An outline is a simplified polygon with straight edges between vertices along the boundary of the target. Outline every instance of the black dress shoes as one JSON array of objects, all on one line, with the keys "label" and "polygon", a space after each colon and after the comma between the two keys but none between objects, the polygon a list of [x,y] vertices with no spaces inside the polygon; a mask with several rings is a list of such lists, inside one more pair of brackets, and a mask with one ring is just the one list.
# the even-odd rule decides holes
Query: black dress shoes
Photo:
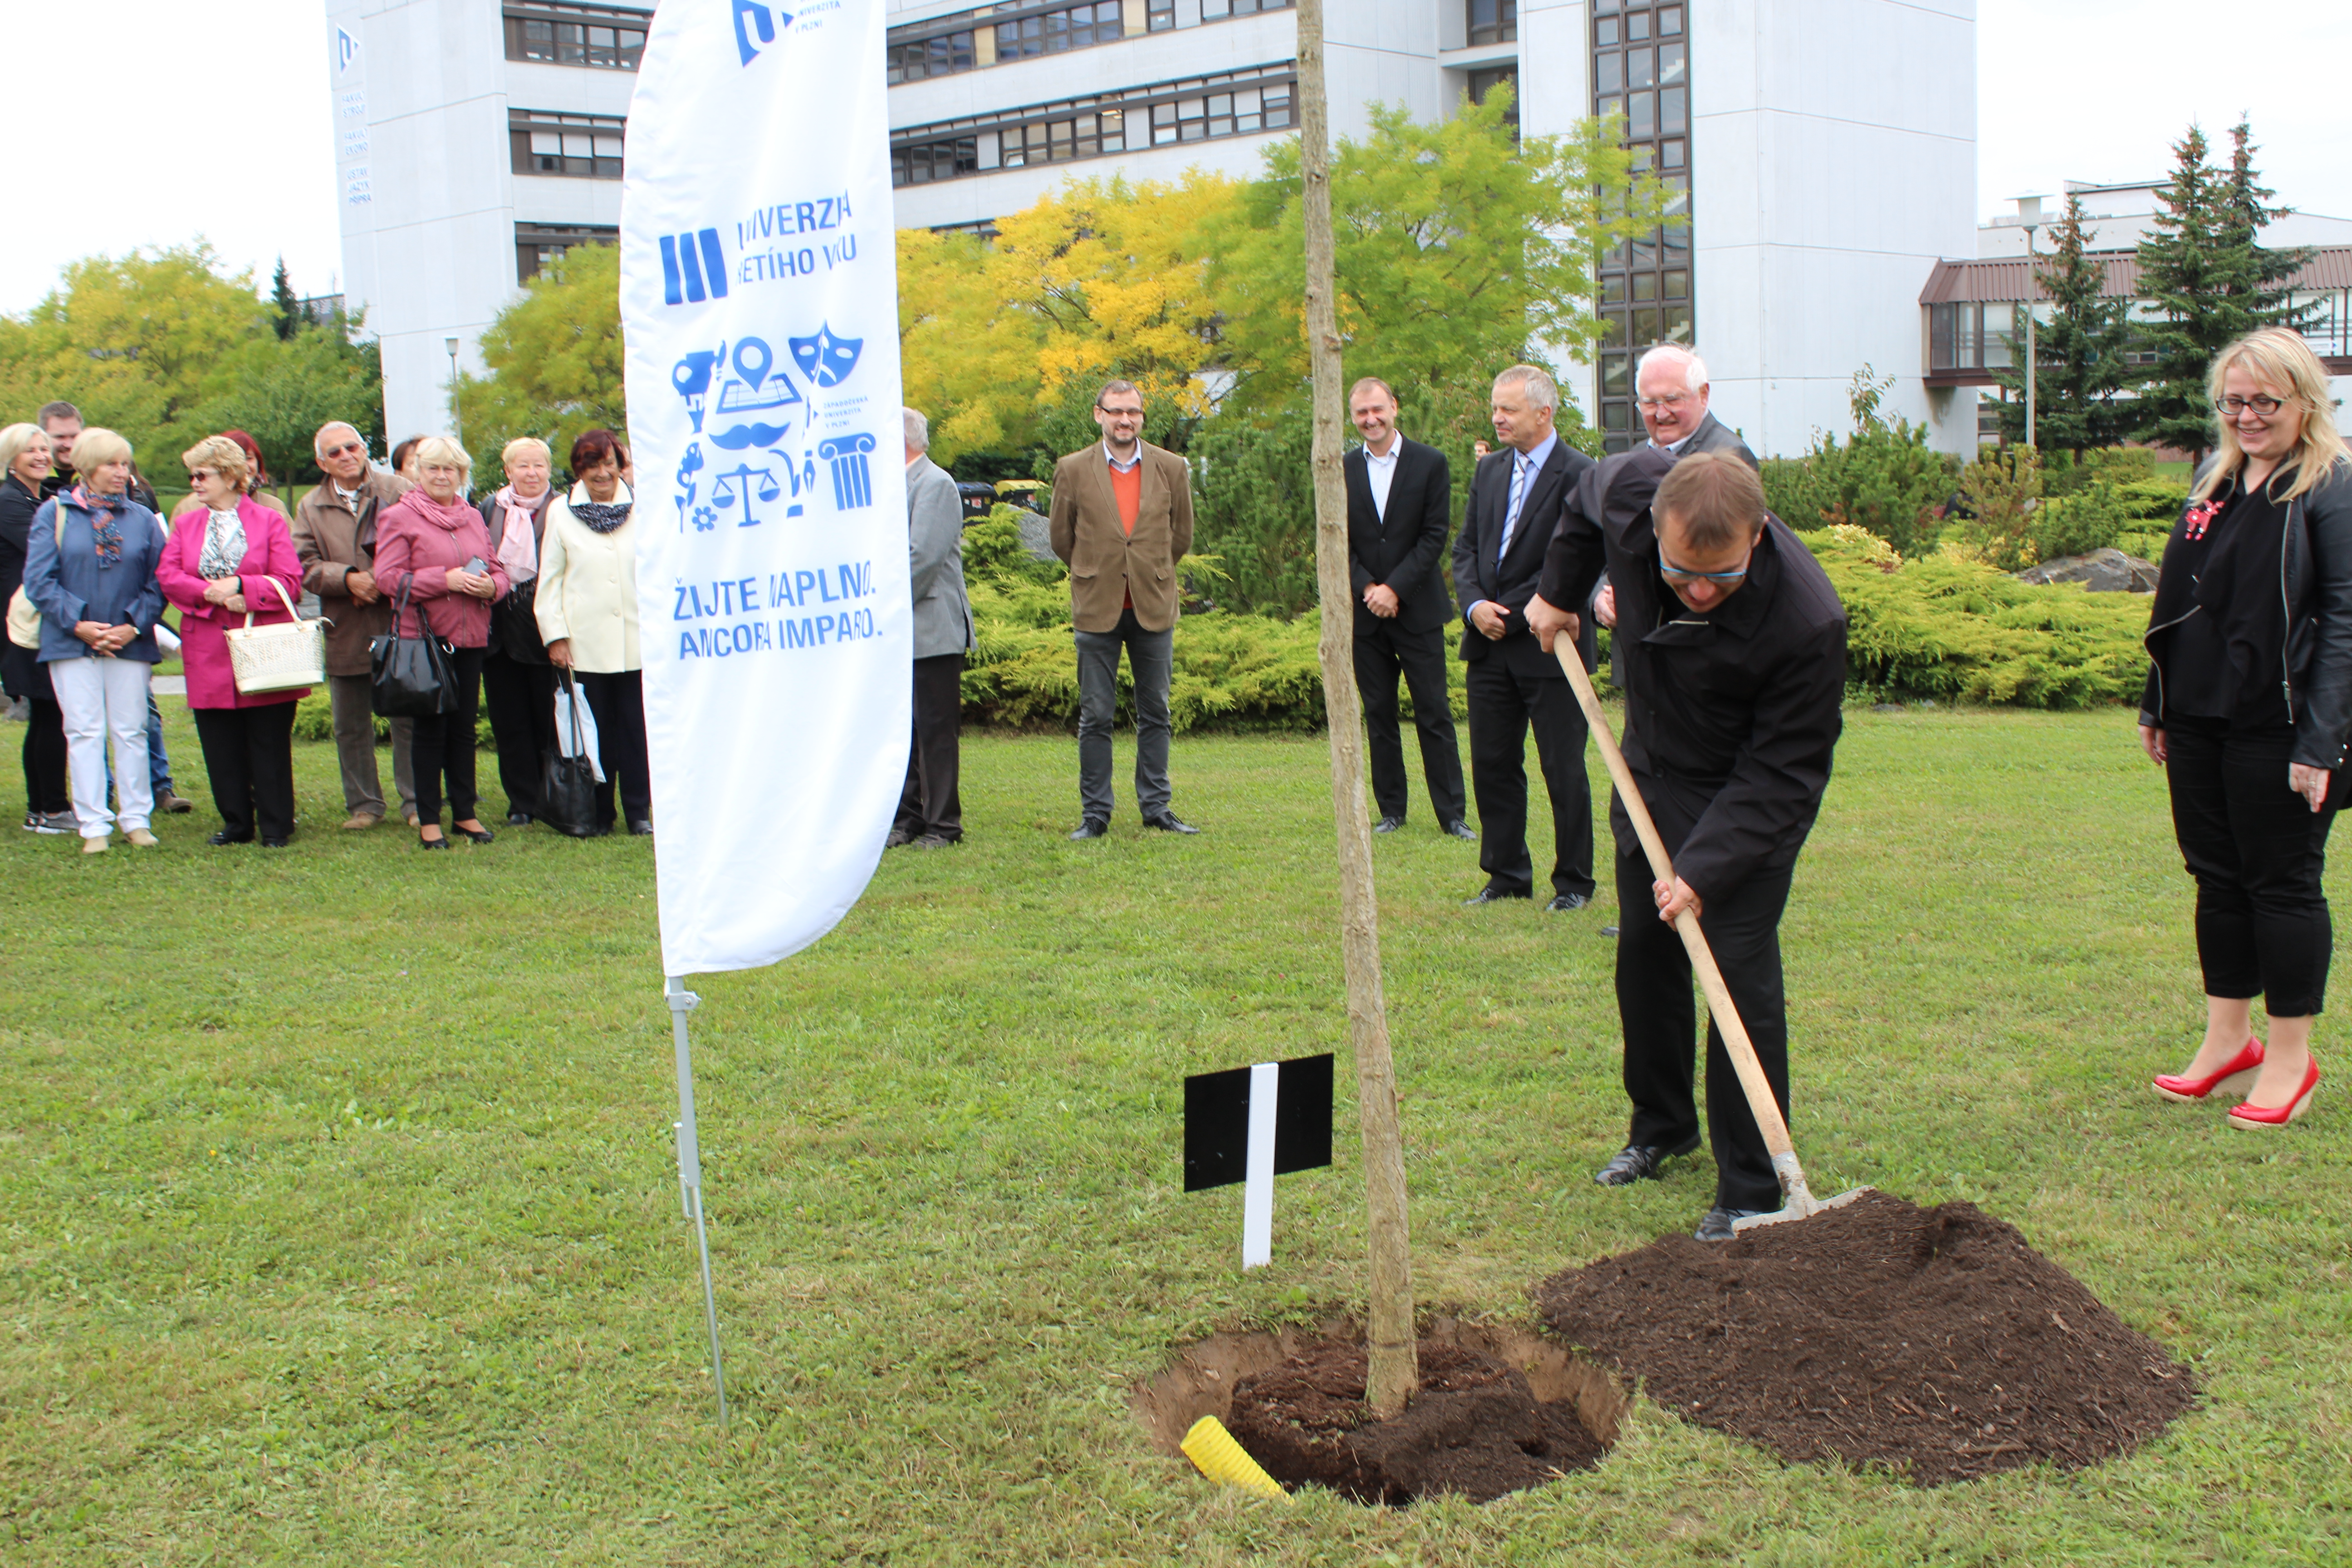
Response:
[{"label": "black dress shoes", "polygon": [[517,827],[530,825],[533,819],[531,814],[519,810],[510,810],[506,818],[507,825]]},{"label": "black dress shoes", "polygon": [[646,818],[635,818],[628,820],[628,830],[631,835],[649,837],[654,835],[654,826],[650,820]]},{"label": "black dress shoes", "polygon": [[286,837],[265,837],[260,840],[261,847],[267,849],[283,849],[290,847],[290,839]]},{"label": "black dress shoes", "polygon": [[1458,818],[1442,825],[1441,831],[1446,836],[1459,839],[1475,842],[1478,837],[1465,820]]},{"label": "black dress shoes", "polygon": [[1525,890],[1516,891],[1499,889],[1490,883],[1471,899],[1464,900],[1464,907],[1476,907],[1509,900],[1529,900],[1532,892]]},{"label": "black dress shoes", "polygon": [[1728,1208],[1718,1205],[1711,1208],[1703,1218],[1695,1233],[1696,1239],[1705,1242],[1728,1242],[1736,1238],[1735,1221],[1771,1211]]},{"label": "black dress shoes", "polygon": [[1600,928],[1600,934],[1605,938],[1616,939],[1620,932],[1619,925],[1612,923]]},{"label": "black dress shoes", "polygon": [[1178,818],[1172,811],[1163,811],[1156,815],[1145,816],[1141,822],[1146,828],[1182,835],[1197,835],[1200,830]]},{"label": "black dress shoes", "polygon": [[458,825],[455,830],[475,844],[488,844],[493,842],[495,836],[494,831],[486,826],[478,829],[469,829]]},{"label": "black dress shoes", "polygon": [[1666,1160],[1692,1152],[1698,1147],[1699,1138],[1696,1134],[1680,1144],[1672,1146],[1628,1144],[1594,1175],[1595,1184],[1611,1186],[1629,1185],[1640,1180],[1655,1179]]},{"label": "black dress shoes", "polygon": [[1405,820],[1402,816],[1383,816],[1372,826],[1371,831],[1378,834],[1391,834],[1402,827]]},{"label": "black dress shoes", "polygon": [[1586,907],[1591,901],[1591,896],[1583,894],[1560,894],[1554,897],[1545,907],[1546,912],[1554,913],[1565,913]]},{"label": "black dress shoes", "polygon": [[224,829],[208,837],[206,843],[211,846],[221,847],[247,844],[254,842],[254,833],[235,834]]},{"label": "black dress shoes", "polygon": [[1108,825],[1106,820],[1089,817],[1082,820],[1080,826],[1068,836],[1072,840],[1078,841],[1097,839],[1107,837]]},{"label": "black dress shoes", "polygon": [[885,846],[886,850],[905,846],[912,842],[912,837],[905,829],[894,826],[886,837]]}]

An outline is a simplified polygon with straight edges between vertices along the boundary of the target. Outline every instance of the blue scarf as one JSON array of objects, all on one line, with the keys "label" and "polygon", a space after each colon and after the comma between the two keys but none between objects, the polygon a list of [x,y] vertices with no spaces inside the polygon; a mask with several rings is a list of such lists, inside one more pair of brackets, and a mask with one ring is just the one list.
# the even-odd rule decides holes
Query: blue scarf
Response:
[{"label": "blue scarf", "polygon": [[126,497],[107,498],[91,495],[85,487],[78,484],[67,493],[72,504],[91,515],[98,564],[102,569],[109,569],[119,563],[121,558],[122,535],[117,523],[115,505],[126,503]]}]

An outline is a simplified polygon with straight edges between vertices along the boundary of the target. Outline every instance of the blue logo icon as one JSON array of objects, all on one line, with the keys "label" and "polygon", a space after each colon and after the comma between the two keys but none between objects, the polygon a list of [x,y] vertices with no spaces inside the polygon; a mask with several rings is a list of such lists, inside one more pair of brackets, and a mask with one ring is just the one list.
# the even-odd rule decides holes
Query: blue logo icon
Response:
[{"label": "blue logo icon", "polygon": [[852,437],[826,440],[819,445],[817,455],[829,463],[838,510],[855,510],[871,506],[874,500],[871,474],[866,455],[874,450],[877,443],[870,434],[858,434]]},{"label": "blue logo icon", "polygon": [[795,363],[817,388],[836,386],[855,371],[862,348],[863,339],[842,340],[832,333],[828,323],[812,337],[788,339],[789,346]]},{"label": "blue logo icon", "polygon": [[360,49],[359,41],[346,30],[339,26],[336,30],[337,67],[339,73],[348,70]]},{"label": "blue logo icon", "polygon": [[[732,0],[734,31],[742,66],[748,66],[759,54],[759,48],[752,41],[750,32],[756,32],[760,45],[772,44],[775,39],[777,24],[788,29],[794,19],[789,12],[776,9],[772,21],[770,7],[757,0]],[[751,29],[747,31],[747,20]]]},{"label": "blue logo icon", "polygon": [[698,234],[663,235],[659,241],[665,280],[665,302],[670,305],[704,302],[705,299],[728,297],[727,263],[716,228],[702,228]]}]

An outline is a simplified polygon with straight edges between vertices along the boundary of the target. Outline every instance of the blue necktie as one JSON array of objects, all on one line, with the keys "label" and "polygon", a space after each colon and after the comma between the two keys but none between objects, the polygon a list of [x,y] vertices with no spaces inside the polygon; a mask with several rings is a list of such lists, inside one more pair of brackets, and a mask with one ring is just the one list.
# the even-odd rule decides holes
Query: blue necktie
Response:
[{"label": "blue necktie", "polygon": [[1497,565],[1507,552],[1523,502],[1527,478],[1530,461],[1525,454],[1514,453],[1512,487],[1509,494],[1501,542],[1497,551]]}]

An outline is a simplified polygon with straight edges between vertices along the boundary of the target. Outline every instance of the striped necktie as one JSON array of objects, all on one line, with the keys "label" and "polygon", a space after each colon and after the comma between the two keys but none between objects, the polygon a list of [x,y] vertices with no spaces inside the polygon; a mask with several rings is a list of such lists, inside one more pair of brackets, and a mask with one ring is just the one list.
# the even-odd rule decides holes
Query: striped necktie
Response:
[{"label": "striped necktie", "polygon": [[1509,494],[1504,528],[1496,559],[1497,566],[1509,547],[1523,502],[1530,460],[1526,454],[1514,452],[1512,486]]}]

